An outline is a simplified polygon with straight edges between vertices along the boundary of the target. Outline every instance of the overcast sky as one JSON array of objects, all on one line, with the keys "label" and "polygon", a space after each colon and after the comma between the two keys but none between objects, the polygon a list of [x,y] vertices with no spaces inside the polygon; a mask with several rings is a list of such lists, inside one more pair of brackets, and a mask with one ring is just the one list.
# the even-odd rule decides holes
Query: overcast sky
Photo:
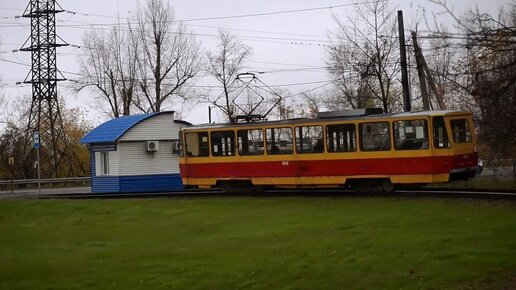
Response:
[{"label": "overcast sky", "polygon": [[[251,1],[225,0],[179,0],[170,2],[174,7],[177,20],[184,20],[190,30],[197,34],[204,50],[215,49],[217,30],[221,28],[232,30],[242,41],[253,49],[253,54],[247,65],[248,71],[265,72],[259,75],[260,79],[268,85],[290,90],[293,94],[309,90],[322,91],[326,89],[329,78],[324,68],[326,56],[324,45],[328,44],[328,34],[337,28],[331,14],[343,16],[354,13],[352,4],[356,0],[273,0]],[[26,77],[30,69],[30,52],[11,52],[20,48],[30,34],[30,21],[26,18],[14,18],[22,14],[29,0],[0,0],[0,75],[3,93],[8,101],[23,95],[31,95],[30,85],[15,85]],[[119,1],[111,0],[60,0],[59,4],[66,12],[57,14],[57,34],[69,44],[80,46],[82,34],[93,27],[106,27],[117,22],[117,15],[122,23],[136,8],[137,2],[144,4],[145,0],[136,1],[132,0]],[[413,28],[419,22],[419,29],[426,30],[424,15],[433,25],[434,17],[451,28],[453,23],[448,16],[440,14],[444,9],[426,0],[402,1],[393,1],[388,2],[393,11],[403,9],[406,31]],[[97,125],[108,117],[99,113],[90,105],[96,100],[93,94],[81,94],[77,96],[67,89],[69,82],[59,82],[59,93],[65,97],[68,106],[88,108]],[[510,0],[447,0],[447,4],[458,15],[468,8],[477,6],[480,10],[496,15],[503,4],[510,3]],[[77,78],[73,73],[79,73],[77,58],[82,52],[81,48],[71,46],[58,49],[58,67],[66,77],[72,80]],[[202,105],[189,112],[184,112],[183,118],[194,123],[207,123],[207,105]],[[198,86],[209,80],[197,79]]]}]

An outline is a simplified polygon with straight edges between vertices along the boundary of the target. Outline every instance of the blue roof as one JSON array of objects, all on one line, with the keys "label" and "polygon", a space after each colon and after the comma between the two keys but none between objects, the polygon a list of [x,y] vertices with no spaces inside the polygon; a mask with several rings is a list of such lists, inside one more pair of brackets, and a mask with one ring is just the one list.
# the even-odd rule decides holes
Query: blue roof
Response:
[{"label": "blue roof", "polygon": [[131,115],[125,116],[113,119],[102,124],[97,127],[84,136],[79,142],[83,144],[94,143],[111,143],[116,141],[131,128],[140,122],[159,114],[166,113],[174,113],[172,112],[156,112],[154,113]]}]

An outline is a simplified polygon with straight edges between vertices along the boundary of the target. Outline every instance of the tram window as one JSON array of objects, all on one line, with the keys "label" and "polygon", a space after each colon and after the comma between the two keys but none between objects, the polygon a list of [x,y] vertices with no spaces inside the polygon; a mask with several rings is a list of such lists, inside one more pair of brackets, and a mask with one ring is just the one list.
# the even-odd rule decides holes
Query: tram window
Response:
[{"label": "tram window", "polygon": [[466,119],[457,119],[455,120],[451,120],[450,123],[453,138],[455,143],[464,143],[471,142],[472,140],[471,136],[471,132],[469,128],[468,120]]},{"label": "tram window", "polygon": [[296,139],[296,153],[320,153],[324,152],[323,134],[323,130],[322,126],[306,126],[302,127],[295,127]]},{"label": "tram window", "polygon": [[238,147],[239,153],[241,155],[264,155],[264,142],[263,131],[260,129],[250,129],[248,130],[237,130]]},{"label": "tram window", "polygon": [[356,151],[356,126],[353,124],[340,124],[336,125],[330,125],[326,126],[327,136],[326,134],[328,152],[352,152]]},{"label": "tram window", "polygon": [[438,149],[449,148],[450,148],[450,145],[444,119],[443,117],[434,117],[432,121],[433,131],[433,139],[434,147]]},{"label": "tram window", "polygon": [[267,153],[272,155],[281,154],[289,154],[293,153],[293,137],[291,128],[267,128],[266,131],[266,135]]},{"label": "tram window", "polygon": [[205,157],[209,156],[208,132],[190,132],[185,134],[185,141],[186,151],[187,156],[192,157]]},{"label": "tram window", "polygon": [[390,137],[389,122],[378,122],[370,123],[361,123],[359,127],[360,133],[360,147],[362,151],[390,151]]},{"label": "tram window", "polygon": [[234,156],[234,140],[235,138],[234,131],[214,131],[216,132],[211,132],[210,136],[211,142],[211,152],[212,156]]},{"label": "tram window", "polygon": [[428,126],[426,120],[420,119],[422,120],[410,120],[396,121],[393,123],[394,131],[394,136],[395,140],[394,145],[396,150],[410,150],[427,149],[429,148],[428,133]]}]

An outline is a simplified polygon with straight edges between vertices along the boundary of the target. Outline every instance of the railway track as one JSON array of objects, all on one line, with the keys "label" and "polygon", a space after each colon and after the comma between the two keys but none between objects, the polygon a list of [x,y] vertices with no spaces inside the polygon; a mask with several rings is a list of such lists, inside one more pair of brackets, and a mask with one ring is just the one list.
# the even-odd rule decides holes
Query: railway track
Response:
[{"label": "railway track", "polygon": [[366,192],[356,192],[351,190],[341,189],[290,189],[288,190],[269,190],[258,193],[251,192],[235,193],[225,193],[219,190],[192,190],[171,192],[153,193],[103,193],[99,194],[87,193],[49,193],[18,195],[11,196],[8,198],[37,199],[115,199],[138,198],[177,198],[218,197],[268,197],[289,196],[312,197],[332,197],[339,198],[362,197],[380,197],[403,198],[441,198],[445,199],[456,198],[476,199],[485,200],[505,200],[516,201],[516,192],[512,191],[486,190],[461,190],[439,189],[410,189],[398,190],[390,193]]}]

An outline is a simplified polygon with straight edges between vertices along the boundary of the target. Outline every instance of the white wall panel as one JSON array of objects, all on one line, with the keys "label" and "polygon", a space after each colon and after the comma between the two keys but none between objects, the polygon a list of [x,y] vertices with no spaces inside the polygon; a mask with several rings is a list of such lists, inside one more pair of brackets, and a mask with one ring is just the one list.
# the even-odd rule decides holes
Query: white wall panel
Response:
[{"label": "white wall panel", "polygon": [[121,137],[118,141],[136,141],[145,140],[149,141],[154,140],[177,140],[179,128],[184,125],[174,122],[173,114],[164,113],[145,120],[139,123],[132,128]]},{"label": "white wall panel", "polygon": [[135,141],[133,142],[120,142],[118,146],[120,153],[120,176],[129,175],[165,174],[175,173],[179,173],[179,166],[178,164],[179,158],[177,154],[173,153],[173,141],[159,141],[159,150],[154,152],[146,152],[146,141]]}]

